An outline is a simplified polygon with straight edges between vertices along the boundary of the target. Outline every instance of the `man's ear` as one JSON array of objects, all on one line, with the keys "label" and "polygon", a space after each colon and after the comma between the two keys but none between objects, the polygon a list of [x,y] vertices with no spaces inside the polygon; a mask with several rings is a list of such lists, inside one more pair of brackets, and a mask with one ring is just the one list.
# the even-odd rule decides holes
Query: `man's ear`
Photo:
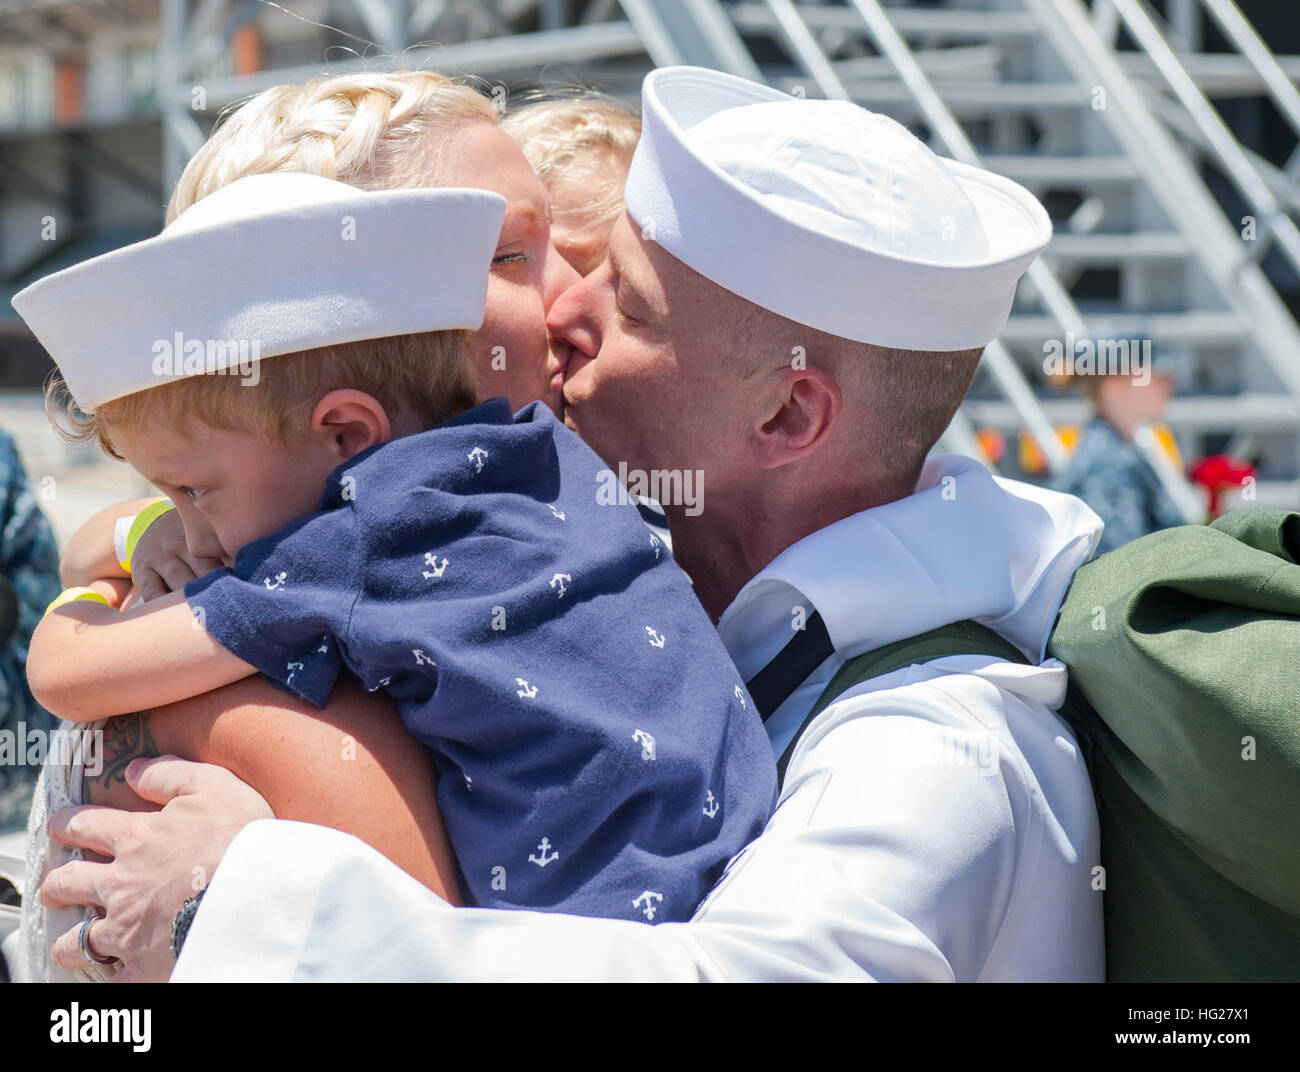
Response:
[{"label": "man's ear", "polygon": [[392,428],[387,414],[381,403],[371,395],[355,389],[339,389],[328,393],[314,406],[310,426],[313,432],[323,437],[330,451],[336,454],[341,463],[369,448],[392,439]]},{"label": "man's ear", "polygon": [[760,467],[774,469],[809,456],[823,445],[838,419],[843,406],[843,396],[839,385],[830,374],[819,368],[808,367],[801,369],[786,369],[772,377],[754,424],[753,441]]}]

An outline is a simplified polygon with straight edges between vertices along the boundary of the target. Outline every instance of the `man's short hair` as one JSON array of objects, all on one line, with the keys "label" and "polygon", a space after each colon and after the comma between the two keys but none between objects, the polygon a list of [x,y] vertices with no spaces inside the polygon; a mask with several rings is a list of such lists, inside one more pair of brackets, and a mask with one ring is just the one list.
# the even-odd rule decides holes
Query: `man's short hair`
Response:
[{"label": "man's short hair", "polygon": [[925,460],[961,405],[979,364],[984,347],[955,351],[918,351],[889,348],[853,341],[799,324],[728,293],[733,310],[725,337],[732,343],[724,358],[746,379],[800,361],[831,374],[844,392],[845,407],[840,419],[853,422],[861,447],[861,456],[872,482],[900,497],[912,493]]}]

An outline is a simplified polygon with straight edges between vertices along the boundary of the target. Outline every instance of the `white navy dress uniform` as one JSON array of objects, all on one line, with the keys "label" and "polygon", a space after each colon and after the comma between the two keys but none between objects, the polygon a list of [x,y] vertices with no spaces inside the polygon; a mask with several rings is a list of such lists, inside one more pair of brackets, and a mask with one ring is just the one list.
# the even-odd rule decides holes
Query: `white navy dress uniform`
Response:
[{"label": "white navy dress uniform", "polygon": [[[269,820],[252,823],[235,839],[214,876],[172,980],[454,979],[1100,981],[1104,973],[1097,817],[1084,763],[1070,731],[1056,713],[1066,688],[1066,668],[1044,656],[1047,637],[1075,570],[1093,554],[1102,524],[1078,499],[996,478],[969,459],[940,456],[928,460],[914,495],[843,518],[790,546],[745,585],[719,620],[718,631],[744,678],[750,679],[790,641],[795,607],[820,614],[835,650],[766,722],[774,753],[781,755],[836,669],[858,654],[957,620],[973,619],[997,631],[1036,666],[971,655],[940,658],[857,685],[827,707],[798,738],[774,814],[762,835],[739,855],[690,921],[659,926],[540,913],[453,909],[355,838],[314,826]],[[692,68],[666,68],[647,76],[643,100],[644,134],[627,183],[627,212],[665,250],[720,285],[793,320],[845,337],[902,349],[954,350],[986,345],[1005,323],[1019,275],[1051,237],[1047,216],[1031,195],[1006,179],[937,158],[900,126],[843,102],[798,101],[741,79]]]}]

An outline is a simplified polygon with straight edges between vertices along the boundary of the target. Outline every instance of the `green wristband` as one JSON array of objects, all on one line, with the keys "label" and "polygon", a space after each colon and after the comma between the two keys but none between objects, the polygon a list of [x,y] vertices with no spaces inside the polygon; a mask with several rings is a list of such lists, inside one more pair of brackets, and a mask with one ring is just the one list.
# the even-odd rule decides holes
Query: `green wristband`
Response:
[{"label": "green wristband", "polygon": [[126,559],[120,563],[127,573],[131,574],[131,561],[135,549],[139,541],[150,526],[162,515],[175,508],[169,500],[164,499],[153,503],[143,509],[136,517],[129,528],[125,542]]},{"label": "green wristband", "polygon": [[59,607],[74,601],[93,601],[107,605],[111,605],[109,600],[102,594],[90,588],[82,586],[75,586],[65,589],[48,604],[44,613],[48,614]]}]

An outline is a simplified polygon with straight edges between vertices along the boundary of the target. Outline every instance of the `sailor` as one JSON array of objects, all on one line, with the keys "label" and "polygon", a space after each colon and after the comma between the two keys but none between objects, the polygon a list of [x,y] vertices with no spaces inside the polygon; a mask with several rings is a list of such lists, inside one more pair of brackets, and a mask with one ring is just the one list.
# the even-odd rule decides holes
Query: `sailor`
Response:
[{"label": "sailor", "polygon": [[[1078,499],[995,478],[970,459],[927,455],[959,405],[984,347],[1005,324],[1019,277],[1051,237],[1047,213],[1026,190],[992,173],[938,158],[899,124],[845,102],[802,100],[715,71],[669,67],[649,74],[643,90],[644,127],[606,263],[555,302],[549,328],[576,348],[565,387],[566,419],[613,468],[706,472],[702,510],[664,503],[677,555],[762,710],[775,756],[787,754],[779,806],[764,833],[739,856],[689,922],[652,927],[552,914],[450,908],[358,840],[322,828],[270,820],[254,794],[222,772],[160,758],[136,773],[154,800],[186,790],[186,808],[137,817],[113,864],[113,888],[82,891],[106,909],[99,952],[133,962],[148,928],[110,924],[173,879],[148,861],[152,850],[218,867],[189,928],[173,979],[1102,980],[1103,948],[1096,811],[1084,764],[1070,731],[1057,715],[1067,671],[1043,652],[1053,618],[1075,570],[1092,555],[1102,525]],[[976,653],[925,660],[855,685],[808,719],[831,679],[853,657],[962,619],[987,625],[1027,663]],[[79,818],[111,847],[118,833],[112,814]],[[219,837],[199,817],[219,817]]]}]

